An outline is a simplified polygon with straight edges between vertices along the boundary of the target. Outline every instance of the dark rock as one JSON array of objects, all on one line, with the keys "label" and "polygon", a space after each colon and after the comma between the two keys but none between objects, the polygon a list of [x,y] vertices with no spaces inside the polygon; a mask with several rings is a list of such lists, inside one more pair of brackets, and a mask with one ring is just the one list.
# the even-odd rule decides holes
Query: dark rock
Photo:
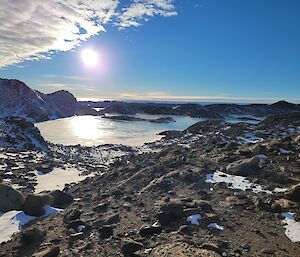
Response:
[{"label": "dark rock", "polygon": [[106,203],[101,203],[99,204],[95,207],[93,209],[94,212],[99,212],[97,213],[101,212],[105,212],[108,208],[108,204]]},{"label": "dark rock", "polygon": [[19,210],[21,209],[24,202],[24,198],[21,192],[18,191],[9,186],[4,184],[0,184],[0,211],[3,212],[7,212],[13,210]]},{"label": "dark rock", "polygon": [[296,185],[295,185],[288,190],[285,195],[286,195],[287,198],[291,200],[296,202],[300,202],[300,183]]},{"label": "dark rock", "polygon": [[113,214],[111,215],[106,217],[104,221],[105,226],[106,225],[110,225],[114,224],[119,223],[120,219],[119,214]]},{"label": "dark rock", "polygon": [[171,200],[173,201],[168,202],[161,206],[160,210],[162,211],[157,214],[158,221],[159,219],[160,224],[165,225],[167,225],[172,222],[175,221],[180,218],[183,217],[183,206],[182,202],[175,200]]},{"label": "dark rock", "polygon": [[113,234],[114,226],[112,225],[105,225],[101,227],[100,226],[99,233],[101,238],[108,238],[112,236]]},{"label": "dark rock", "polygon": [[156,234],[160,234],[162,231],[162,226],[161,228],[160,224],[156,223],[151,226],[147,226],[149,225],[143,226],[141,227],[139,232],[141,236],[150,236]]},{"label": "dark rock", "polygon": [[53,201],[52,206],[57,208],[61,208],[65,207],[69,204],[73,202],[73,197],[69,194],[63,192],[59,190],[54,190],[56,191],[53,191],[49,194],[53,197]]},{"label": "dark rock", "polygon": [[72,229],[76,231],[77,231],[78,227],[81,226],[85,226],[85,228],[90,228],[90,226],[85,222],[79,219],[75,220],[73,220],[68,223],[67,226],[67,227]]},{"label": "dark rock", "polygon": [[244,176],[255,174],[257,174],[259,170],[260,157],[255,156],[254,157],[237,161],[230,164],[226,167],[226,171],[231,174],[239,175]]},{"label": "dark rock", "polygon": [[85,238],[85,234],[83,232],[79,232],[77,233],[71,234],[69,237],[69,245],[73,245],[75,241],[76,241],[80,239],[81,239],[81,240]]},{"label": "dark rock", "polygon": [[53,247],[54,248],[44,250],[33,255],[33,257],[55,257],[59,256],[60,252],[60,250],[59,246],[57,246]]},{"label": "dark rock", "polygon": [[125,256],[133,256],[135,252],[142,249],[143,248],[143,244],[138,242],[131,239],[127,239],[122,242],[121,251],[124,255]]},{"label": "dark rock", "polygon": [[82,213],[82,210],[72,210],[70,211],[66,214],[64,215],[63,222],[67,224],[68,224],[73,221],[75,220],[79,220]]},{"label": "dark rock", "polygon": [[47,204],[51,204],[53,199],[50,195],[47,194],[41,195],[28,194],[25,199],[24,203],[23,208],[22,208],[25,214],[32,216],[40,216],[44,215],[44,211],[45,212],[43,207]]},{"label": "dark rock", "polygon": [[27,229],[22,231],[21,234],[21,241],[26,245],[36,245],[41,243],[44,239],[46,235],[46,232],[36,228],[30,228],[32,229]]}]

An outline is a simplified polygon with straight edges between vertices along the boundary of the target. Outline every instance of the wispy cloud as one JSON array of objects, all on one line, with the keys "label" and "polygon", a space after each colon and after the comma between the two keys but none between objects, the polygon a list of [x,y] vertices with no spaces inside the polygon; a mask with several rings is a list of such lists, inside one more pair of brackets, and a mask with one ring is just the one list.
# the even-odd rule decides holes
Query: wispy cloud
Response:
[{"label": "wispy cloud", "polygon": [[44,93],[51,93],[60,90],[67,90],[71,92],[72,94],[77,95],[91,94],[93,95],[97,88],[91,85],[83,84],[79,84],[59,83],[45,82],[43,83],[39,83],[33,87],[36,89]]},{"label": "wispy cloud", "polygon": [[176,15],[174,0],[131,0],[128,5],[122,6],[118,0],[44,0],[1,0],[0,17],[0,67],[18,63],[27,60],[32,60],[49,59],[54,52],[61,51],[68,51],[74,48],[92,36],[104,31],[107,24],[111,22],[116,26],[123,28],[134,26],[138,26],[149,17],[157,15],[166,16]]},{"label": "wispy cloud", "polygon": [[45,74],[42,76],[46,78],[59,79],[63,79],[77,81],[94,81],[94,79],[92,78],[87,77],[73,76],[72,75],[68,76],[62,75],[49,74]]}]

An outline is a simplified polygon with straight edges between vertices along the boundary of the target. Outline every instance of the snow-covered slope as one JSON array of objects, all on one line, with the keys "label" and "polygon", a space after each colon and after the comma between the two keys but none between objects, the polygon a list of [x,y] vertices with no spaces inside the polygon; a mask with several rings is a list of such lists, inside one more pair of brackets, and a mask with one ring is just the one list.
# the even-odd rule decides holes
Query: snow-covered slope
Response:
[{"label": "snow-covered slope", "polygon": [[51,94],[45,94],[31,89],[24,83],[18,80],[10,79],[0,79],[0,117],[15,116],[22,117],[34,122],[45,121],[51,119],[67,117],[79,114],[83,115],[87,114],[96,115],[98,113],[91,108],[85,107],[78,103],[75,97],[67,91],[58,91]]},{"label": "snow-covered slope", "polygon": [[38,129],[30,122],[22,118],[14,117],[7,117],[0,120],[0,152],[4,149],[16,149],[33,150],[44,151],[48,149],[47,144],[41,135]]}]

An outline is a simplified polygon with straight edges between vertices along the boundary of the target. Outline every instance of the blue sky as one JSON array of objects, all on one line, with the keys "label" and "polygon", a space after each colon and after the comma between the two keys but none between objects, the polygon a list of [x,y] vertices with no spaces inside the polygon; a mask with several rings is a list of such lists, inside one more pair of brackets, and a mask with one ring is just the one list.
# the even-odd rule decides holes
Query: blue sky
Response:
[{"label": "blue sky", "polygon": [[[106,32],[100,32],[88,38],[78,46],[69,51],[54,51],[49,59],[29,60],[11,64],[7,64],[0,68],[0,77],[20,79],[33,88],[45,92],[51,92],[62,89],[68,90],[79,98],[112,98],[150,100],[239,101],[265,102],[283,99],[300,103],[300,1],[294,0],[185,0],[171,1],[167,0],[166,3],[173,5],[174,9],[167,8],[163,11],[175,12],[170,15],[146,15],[139,21],[141,25],[137,27],[133,25],[117,26],[113,21],[104,24]],[[84,66],[81,59],[81,51],[86,48],[95,50],[99,56],[99,64],[92,68]],[[128,0],[124,6],[131,3]]]}]

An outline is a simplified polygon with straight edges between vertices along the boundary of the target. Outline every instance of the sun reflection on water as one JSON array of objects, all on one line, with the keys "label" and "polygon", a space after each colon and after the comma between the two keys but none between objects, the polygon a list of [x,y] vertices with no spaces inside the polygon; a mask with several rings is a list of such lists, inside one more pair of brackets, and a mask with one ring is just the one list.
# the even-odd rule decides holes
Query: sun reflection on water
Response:
[{"label": "sun reflection on water", "polygon": [[100,138],[106,136],[108,133],[103,126],[103,125],[100,120],[93,116],[76,116],[78,117],[73,117],[71,124],[73,132],[78,138],[90,140],[95,140]]}]

